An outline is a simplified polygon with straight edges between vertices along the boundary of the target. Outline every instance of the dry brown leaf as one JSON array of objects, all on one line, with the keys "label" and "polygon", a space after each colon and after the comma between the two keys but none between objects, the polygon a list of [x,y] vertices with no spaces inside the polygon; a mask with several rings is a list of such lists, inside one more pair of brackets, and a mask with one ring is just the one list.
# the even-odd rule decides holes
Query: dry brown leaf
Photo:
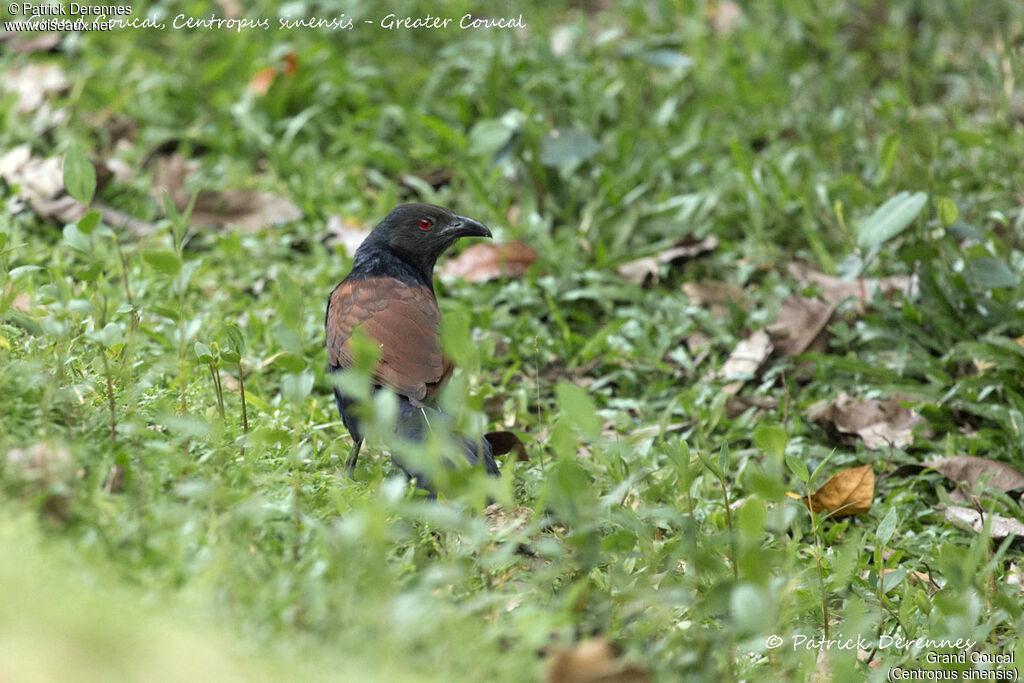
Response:
[{"label": "dry brown leaf", "polygon": [[698,240],[691,235],[687,235],[667,249],[655,255],[634,260],[620,265],[617,269],[618,274],[637,285],[644,285],[656,283],[660,277],[660,266],[673,263],[705,254],[716,249],[719,243],[717,237],[711,236]]},{"label": "dry brown leaf", "polygon": [[121,465],[113,465],[103,486],[104,492],[111,494],[123,492],[126,473],[125,468]]},{"label": "dry brown leaf", "polygon": [[7,184],[19,186],[17,197],[20,202],[27,202],[34,212],[42,218],[63,224],[78,221],[85,213],[87,209],[65,193],[63,182],[63,160],[56,157],[45,159],[32,157],[29,145],[22,145],[12,149],[0,156],[0,176]]},{"label": "dry brown leaf", "polygon": [[519,242],[510,242],[499,244],[476,244],[469,247],[457,257],[446,262],[439,272],[444,275],[460,277],[468,282],[482,282],[507,277],[521,277],[537,261],[538,255],[532,248]]},{"label": "dry brown leaf", "polygon": [[777,319],[766,328],[771,337],[777,354],[783,356],[798,355],[809,349],[820,352],[827,351],[827,327],[836,306],[790,294],[784,301]]},{"label": "dry brown leaf", "polygon": [[734,419],[749,409],[754,408],[758,411],[774,410],[778,405],[778,401],[772,396],[754,394],[742,396],[730,396],[726,401],[725,408],[726,416],[730,419]]},{"label": "dry brown leaf", "polygon": [[254,232],[266,227],[299,220],[305,214],[292,202],[271,193],[242,189],[220,191],[202,191],[198,194],[191,220],[192,225],[198,227],[218,227],[230,225],[246,232]]},{"label": "dry brown leaf", "polygon": [[[875,476],[872,465],[868,464],[860,467],[843,470],[832,476],[826,483],[810,496],[810,507],[815,513],[828,512],[834,519],[869,512],[873,500]],[[806,498],[800,498],[806,503]]]},{"label": "dry brown leaf", "polygon": [[8,67],[0,78],[0,87],[7,92],[15,94],[18,100],[14,110],[20,114],[28,114],[38,111],[49,97],[65,92],[70,88],[70,82],[62,69],[54,64],[32,63],[22,66]]},{"label": "dry brown leaf", "polygon": [[[220,191],[205,190],[198,192],[190,223],[194,227],[220,227],[230,225],[245,232],[253,232],[270,226],[302,219],[304,213],[290,201],[270,193],[243,189]],[[158,159],[154,177],[154,192],[158,201],[162,201],[162,192],[166,191],[179,211],[183,211],[188,205],[191,195],[186,186],[188,178],[199,167],[197,162],[188,160],[176,153]]]},{"label": "dry brown leaf", "polygon": [[694,305],[709,307],[713,316],[720,318],[726,317],[729,312],[729,305],[733,304],[743,310],[749,310],[749,304],[742,289],[734,284],[708,280],[684,283],[681,288]]},{"label": "dry brown leaf", "polygon": [[986,516],[990,521],[990,528],[991,538],[996,540],[1012,536],[1024,538],[1024,524],[1019,520],[995,514],[988,514],[984,516],[975,509],[957,506],[948,506],[943,509],[941,506],[935,509],[943,512],[946,519],[958,527],[978,533],[982,532]]},{"label": "dry brown leaf", "polygon": [[167,192],[176,208],[180,211],[186,207],[190,199],[190,194],[186,186],[187,180],[199,167],[199,161],[187,159],[176,153],[156,157],[152,184],[157,201],[163,203],[163,192]]},{"label": "dry brown leaf", "polygon": [[603,638],[598,637],[582,641],[571,648],[556,651],[549,658],[545,683],[649,683],[652,679],[648,669],[627,663],[617,657],[613,647]]},{"label": "dry brown leaf", "polygon": [[370,234],[370,230],[354,219],[350,218],[343,218],[339,215],[333,214],[327,219],[326,232],[321,241],[325,246],[332,247],[338,244],[344,246],[346,253],[351,256],[366,237]]},{"label": "dry brown leaf", "polygon": [[[32,156],[28,145],[22,145],[12,149],[0,156],[0,177],[9,184],[19,186],[16,202],[26,202],[39,217],[61,225],[78,221],[88,210],[66,193],[63,184],[63,160],[59,158],[40,159]],[[100,211],[104,223],[115,229],[125,229],[137,234],[149,234],[155,231],[156,227],[118,210],[95,202],[91,207]],[[17,211],[21,208],[16,203],[12,211]]]},{"label": "dry brown leaf", "polygon": [[791,263],[788,269],[791,277],[805,285],[815,285],[821,290],[821,298],[830,304],[838,305],[851,298],[859,300],[863,297],[870,301],[875,291],[887,296],[898,294],[912,296],[918,289],[918,277],[910,275],[897,275],[879,279],[863,278],[856,280],[844,280],[823,273],[804,263]]},{"label": "dry brown leaf", "polygon": [[833,426],[841,433],[858,435],[869,449],[879,449],[890,447],[900,448],[909,445],[913,440],[913,432],[916,427],[925,423],[924,418],[911,410],[900,405],[900,400],[907,400],[908,397],[896,395],[887,400],[868,399],[864,400],[857,400],[842,392],[833,402],[819,401],[806,410],[807,417],[813,421]]},{"label": "dry brown leaf", "polygon": [[971,489],[979,479],[987,475],[985,486],[1003,492],[1019,489],[1024,489],[1024,475],[1008,465],[1001,462],[974,456],[952,456],[924,463],[920,467],[934,469],[956,483],[964,483]]},{"label": "dry brown leaf", "polygon": [[45,33],[24,35],[11,32],[0,33],[0,43],[6,44],[12,53],[21,54],[27,54],[37,52],[49,52],[54,51],[64,37],[62,33]]},{"label": "dry brown leaf", "polygon": [[747,338],[738,343],[734,350],[715,376],[719,379],[728,380],[734,379],[738,381],[731,382],[723,387],[723,391],[729,394],[736,394],[747,380],[754,376],[761,365],[771,354],[773,346],[768,334],[763,330],[758,330]]},{"label": "dry brown leaf", "polygon": [[265,95],[269,90],[278,73],[278,69],[272,66],[261,69],[254,74],[250,80],[247,87],[250,92],[257,96]]}]

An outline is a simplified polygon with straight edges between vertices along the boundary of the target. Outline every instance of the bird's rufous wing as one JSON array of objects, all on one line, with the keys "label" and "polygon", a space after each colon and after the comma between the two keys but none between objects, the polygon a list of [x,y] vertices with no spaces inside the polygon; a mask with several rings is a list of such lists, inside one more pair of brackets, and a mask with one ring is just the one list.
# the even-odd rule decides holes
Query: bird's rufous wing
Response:
[{"label": "bird's rufous wing", "polygon": [[331,294],[326,321],[328,360],[332,368],[348,368],[354,363],[349,342],[353,331],[359,327],[379,346],[381,355],[373,375],[375,381],[413,399],[422,400],[436,391],[439,384],[451,374],[452,366],[442,353],[439,336],[440,314],[435,297],[429,289],[405,284],[395,279],[382,277],[342,282]]}]

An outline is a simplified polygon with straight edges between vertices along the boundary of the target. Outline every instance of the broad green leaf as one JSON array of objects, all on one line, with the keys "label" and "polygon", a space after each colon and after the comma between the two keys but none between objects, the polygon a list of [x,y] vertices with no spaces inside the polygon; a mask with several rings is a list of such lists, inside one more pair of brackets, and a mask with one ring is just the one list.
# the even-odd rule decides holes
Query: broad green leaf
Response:
[{"label": "broad green leaf", "polygon": [[62,234],[64,242],[71,247],[84,254],[91,255],[91,246],[88,237],[79,230],[75,224],[66,224],[63,229]]},{"label": "broad green leaf", "polygon": [[498,119],[486,119],[477,122],[469,132],[469,150],[471,154],[488,157],[493,155],[507,145],[517,133],[521,130],[524,118],[520,112],[510,112]]},{"label": "broad green leaf", "polygon": [[73,143],[69,148],[65,156],[63,170],[63,178],[65,187],[68,192],[75,200],[84,205],[88,205],[92,201],[96,187],[96,179],[95,170],[86,153],[80,145]]},{"label": "broad green leaf", "polygon": [[281,394],[296,403],[301,403],[310,393],[314,384],[314,375],[310,372],[304,372],[296,374],[288,373],[281,380]]},{"label": "broad green leaf", "polygon": [[213,362],[213,357],[210,348],[205,344],[201,342],[196,342],[194,345],[194,351],[200,363],[207,364]]},{"label": "broad green leaf", "polygon": [[92,339],[107,348],[111,347],[121,342],[123,338],[123,333],[119,325],[112,322],[107,324],[101,329],[88,334]]},{"label": "broad green leaf", "polygon": [[1017,283],[1016,276],[1006,263],[999,258],[985,256],[974,258],[967,262],[964,274],[966,279],[976,286],[986,289],[1015,287]]},{"label": "broad green leaf", "polygon": [[641,54],[641,59],[649,64],[657,67],[682,69],[692,67],[694,63],[693,58],[674,50],[668,49],[656,49]]},{"label": "broad green leaf", "polygon": [[873,249],[896,237],[905,230],[918,215],[927,202],[927,194],[921,192],[911,193],[903,191],[899,193],[887,201],[870,216],[861,221],[858,230],[858,246],[865,251]]},{"label": "broad green leaf", "polygon": [[84,215],[77,223],[78,230],[86,235],[91,235],[98,225],[100,224],[101,216],[100,212],[96,210],[91,210]]},{"label": "broad green leaf", "polygon": [[882,582],[882,592],[887,593],[894,587],[900,584],[906,576],[906,568],[900,567],[883,575]]},{"label": "broad green leaf", "polygon": [[593,157],[601,149],[599,144],[587,131],[576,129],[556,129],[549,132],[541,141],[540,161],[544,166],[555,167],[564,167],[580,163]]},{"label": "broad green leaf", "polygon": [[801,459],[793,455],[785,456],[785,461],[788,468],[801,482],[808,483],[810,479],[810,475],[806,463]]},{"label": "broad green leaf", "polygon": [[170,275],[177,275],[181,268],[181,262],[179,258],[175,253],[168,250],[156,250],[143,252],[143,259],[158,271]]},{"label": "broad green leaf", "polygon": [[246,346],[245,338],[240,328],[235,323],[223,323],[223,330],[228,343],[226,348],[232,349],[239,354],[244,353]]},{"label": "broad green leaf", "polygon": [[898,524],[899,518],[895,507],[891,507],[887,513],[879,524],[876,532],[876,536],[880,545],[886,545],[891,539]]},{"label": "broad green leaf", "polygon": [[937,214],[944,226],[948,227],[953,225],[959,216],[958,206],[950,197],[941,196],[935,198],[934,202]]}]

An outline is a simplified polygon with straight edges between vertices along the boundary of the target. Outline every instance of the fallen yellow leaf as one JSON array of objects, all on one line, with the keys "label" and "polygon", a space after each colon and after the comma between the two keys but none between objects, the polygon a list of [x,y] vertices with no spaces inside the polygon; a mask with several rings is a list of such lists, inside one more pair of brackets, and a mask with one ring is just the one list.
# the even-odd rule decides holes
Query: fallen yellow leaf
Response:
[{"label": "fallen yellow leaf", "polygon": [[[860,467],[843,470],[835,474],[821,487],[809,497],[811,509],[816,513],[827,512],[834,518],[866,513],[871,507],[874,490],[874,474],[872,465],[868,464]],[[788,491],[787,496],[807,503],[808,498]]]}]

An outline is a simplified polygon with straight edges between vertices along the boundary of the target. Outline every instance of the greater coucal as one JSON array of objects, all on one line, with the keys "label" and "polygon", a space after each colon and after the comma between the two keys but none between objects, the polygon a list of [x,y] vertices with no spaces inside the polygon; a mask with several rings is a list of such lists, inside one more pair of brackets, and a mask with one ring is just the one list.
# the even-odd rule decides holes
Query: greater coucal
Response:
[{"label": "greater coucal", "polygon": [[[349,340],[358,327],[380,348],[380,357],[372,375],[375,388],[388,387],[398,395],[397,434],[408,441],[422,441],[430,427],[448,418],[433,405],[440,388],[454,369],[442,352],[439,331],[441,317],[433,287],[433,270],[437,258],[459,238],[472,236],[491,237],[489,229],[479,222],[431,204],[415,203],[397,206],[368,235],[355,252],[352,270],[330,295],[325,318],[326,341],[330,371],[348,368],[354,363]],[[352,473],[364,438],[354,411],[356,401],[335,387],[334,394],[339,412],[355,443],[346,466]],[[499,475],[490,444],[485,437],[478,442],[456,436],[456,444],[470,463],[482,462],[489,474]],[[424,474],[414,472],[392,454],[392,459],[422,488],[432,489]]]}]

